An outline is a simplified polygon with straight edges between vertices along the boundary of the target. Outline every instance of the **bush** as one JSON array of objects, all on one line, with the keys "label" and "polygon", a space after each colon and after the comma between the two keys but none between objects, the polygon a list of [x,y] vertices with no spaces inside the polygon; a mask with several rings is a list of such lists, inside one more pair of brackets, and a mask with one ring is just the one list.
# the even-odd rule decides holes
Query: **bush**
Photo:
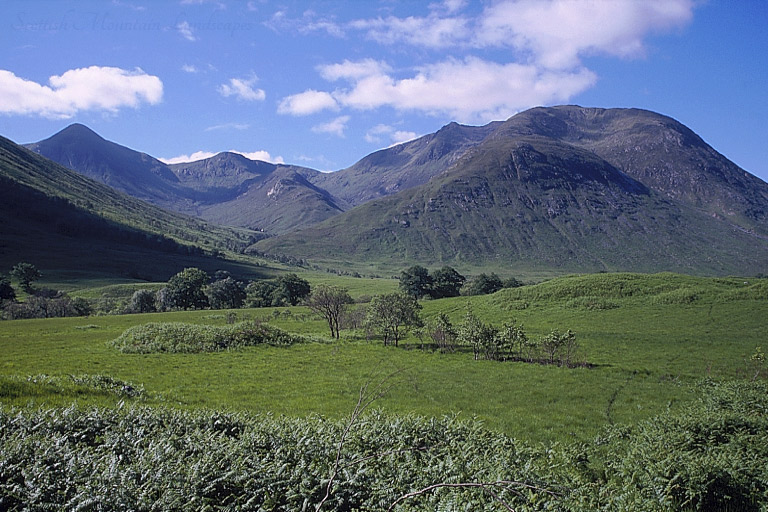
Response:
[{"label": "bush", "polygon": [[152,353],[156,352],[183,353],[211,352],[260,344],[281,345],[288,345],[305,341],[303,337],[292,335],[272,326],[251,322],[247,322],[226,326],[214,326],[173,322],[169,323],[152,323],[131,327],[110,343],[123,353]]}]

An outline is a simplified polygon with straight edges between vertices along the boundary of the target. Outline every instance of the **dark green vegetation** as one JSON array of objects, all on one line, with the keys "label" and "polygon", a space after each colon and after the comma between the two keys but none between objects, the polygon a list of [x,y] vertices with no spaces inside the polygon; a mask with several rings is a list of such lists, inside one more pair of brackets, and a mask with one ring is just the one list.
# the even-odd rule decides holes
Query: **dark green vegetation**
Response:
[{"label": "dark green vegetation", "polygon": [[197,266],[211,271],[222,268],[241,274],[257,276],[260,272],[252,267],[256,260],[240,256],[238,261],[226,261],[220,256],[242,251],[262,235],[245,230],[215,226],[198,219],[171,213],[128,196],[90,180],[0,137],[0,217],[2,221],[0,232],[0,266],[9,269],[20,261],[30,262],[47,274],[53,273],[61,280],[78,280],[97,278],[144,280],[164,280],[185,266]]},{"label": "dark green vegetation", "polygon": [[212,352],[262,344],[277,345],[288,345],[308,341],[300,336],[291,335],[277,328],[261,323],[248,322],[229,326],[213,326],[190,324],[178,322],[169,323],[152,323],[136,326],[128,329],[111,343],[116,348],[124,353],[189,353]]},{"label": "dark green vegetation", "polygon": [[[422,315],[429,327],[441,319],[462,326],[469,305],[478,322],[500,329],[514,321],[532,339],[572,328],[593,367],[569,368],[510,360],[473,359],[471,347],[446,350],[412,334],[386,348],[377,334],[369,342],[364,332],[342,327],[340,341],[264,344],[200,353],[143,350],[123,354],[108,340],[216,340],[253,325],[286,338],[328,337],[327,322],[303,307],[232,311],[195,311],[66,319],[0,322],[0,454],[0,498],[5,509],[18,510],[24,504],[68,509],[86,505],[149,510],[156,502],[164,511],[227,505],[237,510],[314,510],[322,501],[330,478],[335,475],[323,510],[417,510],[446,508],[499,509],[499,498],[516,510],[758,510],[767,501],[766,368],[758,347],[764,343],[767,279],[699,278],[670,274],[600,274],[562,278],[487,295],[423,301]],[[368,412],[347,425],[361,386],[373,400]],[[228,325],[231,319],[258,316],[259,324]]]}]

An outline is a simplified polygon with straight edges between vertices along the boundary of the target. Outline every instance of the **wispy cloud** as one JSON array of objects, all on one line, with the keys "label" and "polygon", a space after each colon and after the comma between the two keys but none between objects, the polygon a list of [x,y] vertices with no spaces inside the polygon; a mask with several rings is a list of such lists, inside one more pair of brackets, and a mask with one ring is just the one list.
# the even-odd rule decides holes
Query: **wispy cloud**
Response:
[{"label": "wispy cloud", "polygon": [[115,112],[122,107],[131,107],[136,108],[145,103],[152,105],[161,102],[163,94],[163,83],[157,76],[149,75],[139,68],[128,70],[112,67],[91,66],[67,71],[61,75],[50,76],[47,86],[16,76],[12,71],[0,70],[0,113],[14,115],[36,115],[52,118],[68,118],[80,111],[95,110]]},{"label": "wispy cloud", "polygon": [[324,133],[334,135],[342,138],[345,136],[344,131],[349,120],[350,120],[350,116],[344,115],[346,116],[340,116],[326,123],[319,124],[312,127],[312,131],[316,133]]},{"label": "wispy cloud", "polygon": [[181,21],[176,27],[179,34],[187,40],[192,42],[197,41],[197,37],[194,34],[191,25],[186,21]]},{"label": "wispy cloud", "polygon": [[218,87],[218,91],[222,96],[227,97],[234,96],[239,99],[245,101],[261,101],[265,99],[266,95],[264,90],[254,87],[258,80],[257,76],[253,76],[247,79],[231,78],[228,83],[222,84]]},{"label": "wispy cloud", "polygon": [[398,130],[392,126],[384,124],[378,124],[366,132],[364,139],[368,142],[376,144],[381,144],[384,138],[391,145],[395,145],[415,139],[419,136],[416,132],[402,130]]},{"label": "wispy cloud", "polygon": [[226,123],[218,125],[210,126],[205,129],[205,131],[231,130],[237,130],[241,131],[250,128],[250,124],[234,123]]}]

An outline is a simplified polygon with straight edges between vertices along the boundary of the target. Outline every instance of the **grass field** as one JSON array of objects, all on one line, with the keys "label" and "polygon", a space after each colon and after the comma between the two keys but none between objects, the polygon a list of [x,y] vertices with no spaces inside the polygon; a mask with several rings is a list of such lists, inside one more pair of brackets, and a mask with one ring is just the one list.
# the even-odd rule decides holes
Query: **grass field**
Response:
[{"label": "grass field", "polygon": [[[593,367],[569,369],[517,362],[474,361],[470,352],[446,354],[420,349],[419,340],[411,336],[400,348],[384,347],[378,339],[367,340],[362,331],[342,331],[341,342],[323,341],[284,347],[261,346],[209,354],[123,354],[107,344],[130,326],[157,321],[179,321],[220,325],[227,323],[227,311],[200,311],[58,319],[10,321],[0,323],[0,401],[17,407],[29,404],[65,405],[69,403],[111,405],[125,399],[184,408],[208,408],[302,417],[315,414],[331,418],[345,417],[353,409],[360,386],[391,372],[398,372],[392,390],[375,404],[386,412],[438,416],[453,414],[481,420],[487,427],[521,439],[547,442],[589,438],[611,423],[633,423],[687,402],[696,383],[703,378],[740,378],[752,376],[749,358],[758,346],[765,345],[766,309],[765,280],[708,279],[669,275],[605,275],[564,278],[482,297],[445,299],[424,302],[423,317],[443,311],[459,324],[469,303],[479,318],[497,325],[515,318],[533,338],[556,328],[575,330],[585,358]],[[325,323],[303,307],[236,310],[238,319],[259,318],[290,332],[327,338]],[[42,374],[57,376],[102,375],[144,387],[145,393],[136,399],[68,383],[66,378],[45,385],[27,382],[27,377]],[[397,281],[341,278],[358,295],[384,292]]]}]

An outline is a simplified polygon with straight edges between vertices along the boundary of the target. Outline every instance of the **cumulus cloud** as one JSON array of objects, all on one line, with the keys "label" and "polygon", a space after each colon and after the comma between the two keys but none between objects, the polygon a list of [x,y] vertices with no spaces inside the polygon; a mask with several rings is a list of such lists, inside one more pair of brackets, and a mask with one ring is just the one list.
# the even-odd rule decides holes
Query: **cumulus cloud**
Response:
[{"label": "cumulus cloud", "polygon": [[265,99],[266,95],[264,90],[253,87],[258,80],[258,78],[254,76],[248,79],[243,79],[233,78],[229,80],[229,83],[221,84],[218,88],[219,93],[225,97],[234,96],[243,101],[260,101]]},{"label": "cumulus cloud", "polygon": [[22,78],[7,70],[0,70],[0,113],[14,115],[36,115],[52,118],[68,118],[80,111],[89,110],[99,110],[114,112],[124,106],[136,108],[143,103],[156,104],[162,100],[163,92],[163,84],[159,78],[148,74],[139,68],[128,70],[112,67],[91,66],[67,71],[61,75],[50,76],[47,86]]},{"label": "cumulus cloud", "polygon": [[[482,122],[509,117],[521,109],[533,105],[564,101],[572,96],[585,90],[595,83],[596,75],[585,68],[569,71],[555,71],[538,68],[534,65],[511,64],[499,64],[473,57],[462,60],[451,59],[423,67],[413,75],[402,78],[381,71],[381,67],[371,67],[369,75],[355,74],[348,80],[349,88],[335,90],[334,97],[339,104],[361,110],[369,110],[386,106],[405,111],[420,111],[431,114],[448,114],[458,121],[467,122]],[[353,63],[347,63],[351,68]]]},{"label": "cumulus cloud", "polygon": [[479,20],[475,45],[510,46],[530,54],[535,61],[545,67],[557,69],[578,66],[582,55],[603,54],[621,57],[636,57],[642,55],[644,47],[643,39],[650,32],[667,30],[686,24],[693,16],[693,0],[613,0],[609,1],[589,0],[576,2],[569,0],[556,0],[545,2],[538,0],[516,0],[496,3],[487,7]]},{"label": "cumulus cloud", "polygon": [[197,38],[194,34],[191,26],[187,21],[183,21],[178,24],[176,28],[180,35],[189,41],[193,42],[197,40]]},{"label": "cumulus cloud", "polygon": [[[167,164],[189,163],[210,158],[219,153],[217,153],[206,151],[197,151],[190,154],[178,155],[180,156],[169,158],[159,158],[159,160]],[[262,150],[251,152],[245,152],[237,150],[230,150],[227,152],[239,154],[249,159],[269,162],[271,163],[280,164],[284,163],[284,159],[280,156],[272,157],[268,151]]]},{"label": "cumulus cloud", "polygon": [[427,15],[403,17],[393,16],[354,20],[346,26],[350,30],[362,31],[368,38],[387,45],[409,45],[455,56],[438,58],[415,69],[394,69],[386,62],[369,58],[324,65],[317,68],[320,75],[329,82],[342,82],[341,86],[327,92],[314,90],[287,97],[280,105],[282,110],[291,112],[292,99],[324,99],[325,105],[305,109],[311,113],[328,107],[366,110],[389,107],[399,110],[451,116],[458,121],[474,123],[506,118],[521,110],[532,106],[566,102],[576,95],[594,86],[599,77],[582,63],[585,56],[596,55],[636,59],[644,54],[644,39],[650,34],[684,26],[693,16],[694,0],[501,0],[489,3],[478,12],[470,13],[465,0],[446,0],[430,4]]},{"label": "cumulus cloud", "polygon": [[340,116],[327,123],[318,124],[312,127],[312,131],[316,133],[325,133],[344,138],[344,130],[346,129],[346,125],[350,119],[350,116],[344,115],[346,116]]},{"label": "cumulus cloud", "polygon": [[338,110],[338,104],[331,94],[327,92],[309,89],[309,90],[283,98],[278,105],[278,113],[296,115],[308,115],[328,109],[333,110]]}]

